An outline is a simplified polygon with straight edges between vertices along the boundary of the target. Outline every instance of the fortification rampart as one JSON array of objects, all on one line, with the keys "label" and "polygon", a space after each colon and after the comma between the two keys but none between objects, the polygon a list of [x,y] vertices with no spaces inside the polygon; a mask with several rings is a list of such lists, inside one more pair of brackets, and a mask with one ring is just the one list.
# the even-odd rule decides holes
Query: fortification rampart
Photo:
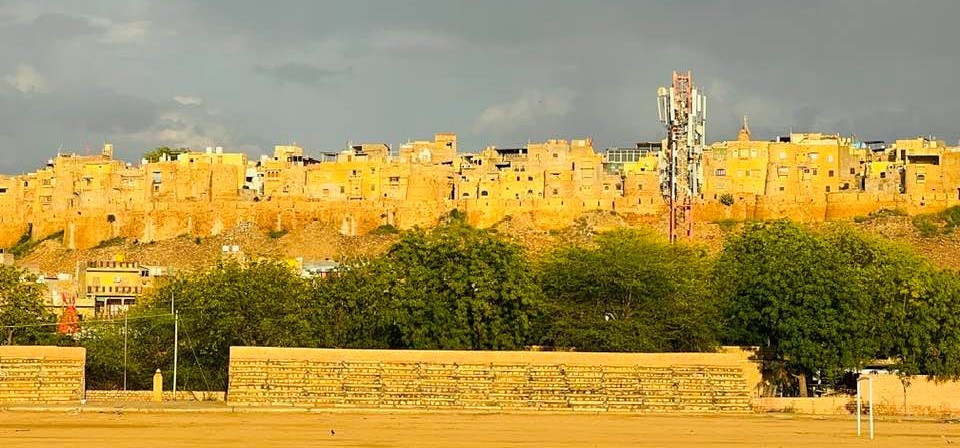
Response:
[{"label": "fortification rampart", "polygon": [[[119,237],[149,242],[187,235],[203,237],[220,234],[245,222],[264,230],[294,229],[314,220],[330,224],[346,235],[361,234],[385,224],[401,228],[432,225],[453,208],[463,210],[471,224],[481,227],[492,226],[510,215],[527,214],[542,231],[570,226],[582,213],[598,210],[618,213],[630,223],[658,222],[668,210],[661,193],[657,153],[650,147],[616,150],[613,158],[595,152],[591,140],[553,140],[520,148],[488,148],[477,154],[458,154],[453,134],[436,134],[434,141],[418,141],[404,146],[396,157],[386,145],[355,145],[330,159],[313,160],[297,146],[276,146],[273,156],[251,161],[242,153],[192,152],[135,167],[112,158],[112,146],[97,156],[59,155],[38,171],[17,176],[0,176],[0,248],[11,248],[32,224],[33,240],[62,232],[67,249],[88,249],[107,239]],[[716,143],[704,151],[703,190],[694,207],[694,216],[701,221],[787,218],[804,222],[845,219],[886,208],[899,208],[911,214],[936,212],[960,203],[960,149],[925,139],[900,140],[882,151],[836,135],[796,134],[777,142],[751,141],[745,128],[736,141]]]},{"label": "fortification rampart", "polygon": [[613,353],[355,350],[288,348],[231,347],[228,404],[238,406],[286,406],[328,408],[393,409],[457,409],[539,411],[683,412],[748,412],[751,394],[761,379],[757,365],[749,360],[750,353],[736,349],[721,353],[678,353],[656,354]]},{"label": "fortification rampart", "polygon": [[83,398],[84,382],[85,348],[79,347],[25,346],[0,346],[0,403],[28,403],[33,404],[77,402]]}]

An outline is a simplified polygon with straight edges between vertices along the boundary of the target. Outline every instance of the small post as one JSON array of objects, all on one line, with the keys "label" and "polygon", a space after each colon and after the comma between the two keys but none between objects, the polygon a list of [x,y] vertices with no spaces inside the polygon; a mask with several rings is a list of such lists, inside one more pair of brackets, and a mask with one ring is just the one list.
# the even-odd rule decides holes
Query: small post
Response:
[{"label": "small post", "polygon": [[157,369],[153,377],[153,392],[152,401],[157,402],[163,402],[163,382],[161,370]]},{"label": "small post", "polygon": [[172,382],[173,400],[176,400],[177,382],[177,374],[178,352],[178,314],[176,311],[174,314],[174,330],[173,365],[173,375]]},{"label": "small post", "polygon": [[861,383],[860,379],[857,379],[856,386],[857,387],[856,394],[856,408],[857,406],[856,416],[857,436],[860,437],[861,435],[861,417],[862,413],[861,392]]},{"label": "small post", "polygon": [[870,439],[873,440],[874,438],[874,420],[873,397],[873,378],[872,376],[868,378],[868,385],[869,407],[869,425]]}]

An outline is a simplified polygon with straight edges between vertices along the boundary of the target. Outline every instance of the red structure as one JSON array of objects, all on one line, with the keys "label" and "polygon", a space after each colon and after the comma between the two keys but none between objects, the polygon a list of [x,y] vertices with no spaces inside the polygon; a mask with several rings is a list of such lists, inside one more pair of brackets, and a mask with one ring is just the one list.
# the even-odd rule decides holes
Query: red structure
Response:
[{"label": "red structure", "polygon": [[57,333],[65,335],[71,335],[79,333],[80,329],[79,318],[75,305],[76,298],[72,295],[67,295],[67,293],[61,293],[61,295],[63,302],[66,307],[62,314],[57,329]]}]

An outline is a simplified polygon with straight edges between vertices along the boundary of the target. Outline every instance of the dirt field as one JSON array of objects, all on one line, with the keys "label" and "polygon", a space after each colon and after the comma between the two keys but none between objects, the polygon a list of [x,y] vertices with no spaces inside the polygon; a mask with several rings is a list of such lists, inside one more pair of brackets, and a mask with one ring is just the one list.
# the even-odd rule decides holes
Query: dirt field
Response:
[{"label": "dirt field", "polygon": [[335,413],[329,414],[241,413],[119,413],[0,412],[0,448],[52,446],[89,447],[137,447],[164,446],[195,447],[254,446],[431,447],[584,447],[675,446],[838,447],[866,446],[879,447],[960,446],[960,424],[926,421],[883,420],[877,423],[877,439],[871,443],[867,438],[856,439],[853,418],[820,419],[790,415],[690,416],[441,414],[385,414]]}]

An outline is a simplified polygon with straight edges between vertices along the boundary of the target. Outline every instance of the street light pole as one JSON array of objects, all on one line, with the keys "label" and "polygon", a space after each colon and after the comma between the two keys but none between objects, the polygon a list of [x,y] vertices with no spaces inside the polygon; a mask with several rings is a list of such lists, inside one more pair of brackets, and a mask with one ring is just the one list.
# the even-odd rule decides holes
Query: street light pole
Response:
[{"label": "street light pole", "polygon": [[123,390],[126,391],[127,389],[127,381],[128,359],[128,353],[127,349],[128,345],[128,315],[125,304],[125,297],[121,297],[121,308],[124,314],[124,347],[123,345],[124,358],[123,365],[124,363],[123,382]]}]

